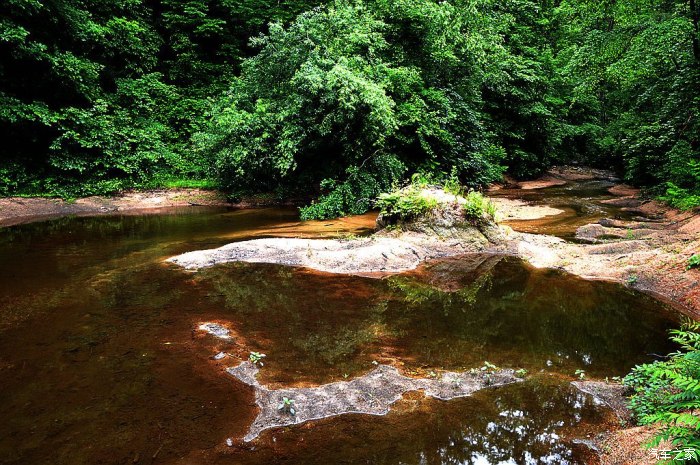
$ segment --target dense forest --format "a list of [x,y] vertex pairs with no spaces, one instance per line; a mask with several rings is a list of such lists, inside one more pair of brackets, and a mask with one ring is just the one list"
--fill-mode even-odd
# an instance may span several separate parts
[[0,6],[0,134],[5,142],[0,163],[0,195],[52,195],[70,197],[163,186],[209,186],[222,188],[233,198],[259,193],[310,199],[301,216],[317,218],[367,211],[378,194],[416,173],[435,179],[455,175],[466,185],[477,189],[509,173],[518,178],[534,177],[556,163],[581,163],[615,169],[629,181],[679,208],[700,206],[700,6],[696,0],[379,0],[318,2],[305,0],[4,0]]

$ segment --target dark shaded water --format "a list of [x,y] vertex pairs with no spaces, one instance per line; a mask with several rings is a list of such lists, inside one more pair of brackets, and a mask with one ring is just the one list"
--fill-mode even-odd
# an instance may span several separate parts
[[[232,264],[191,274],[161,261],[175,254],[246,238],[277,235],[322,236],[369,231],[371,216],[336,222],[298,224],[294,212],[282,210],[239,211],[183,209],[162,215],[64,219],[0,230],[0,436],[0,464],[290,463],[481,464],[585,463],[586,453],[573,441],[613,426],[616,421],[609,411],[568,386],[576,369],[583,369],[589,377],[621,376],[634,364],[669,351],[665,330],[675,325],[676,315],[649,297],[608,283],[586,281],[556,272],[533,269],[516,260],[490,256],[471,256],[432,263],[411,273],[379,279],[332,275],[272,265]],[[526,382],[447,402],[426,399],[412,392],[385,417],[344,416],[267,433],[248,445],[239,440],[256,414],[252,392],[222,372],[211,356],[221,349],[244,358],[250,350],[268,353],[261,380],[270,384],[313,384],[348,378],[372,370],[372,362],[392,363],[422,377],[440,369],[469,369],[490,362],[504,367],[525,368],[531,373]],[[228,322],[235,331],[233,342],[222,342],[193,330],[202,321]],[[234,438],[234,447],[224,445],[228,437]]]

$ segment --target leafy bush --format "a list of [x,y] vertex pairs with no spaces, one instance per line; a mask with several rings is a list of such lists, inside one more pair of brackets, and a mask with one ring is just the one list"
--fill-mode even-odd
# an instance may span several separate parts
[[653,447],[668,439],[677,449],[693,449],[696,459],[700,450],[700,416],[696,413],[700,406],[700,322],[686,321],[679,330],[671,330],[672,340],[680,345],[681,349],[677,352],[670,354],[668,360],[636,366],[622,381],[634,391],[628,404],[639,422],[644,425],[648,424],[659,423],[662,427],[648,446]]
[[466,217],[472,219],[480,219],[487,215],[492,219],[495,218],[495,205],[479,192],[471,191],[466,194],[465,198],[466,202],[463,206]]
[[338,182],[332,179],[321,180],[320,186],[324,194],[307,206],[300,208],[300,216],[302,220],[325,219],[364,213],[372,208],[374,200],[379,194],[388,190],[401,178],[405,167],[397,158],[390,156],[379,156],[370,161],[370,169],[364,170],[355,166],[350,167],[346,170],[347,176],[346,181]]
[[379,196],[375,205],[380,209],[382,215],[390,222],[403,221],[409,220],[426,214],[437,207],[438,203],[436,199],[425,195],[419,185],[413,184],[403,189],[395,190],[389,193],[384,193]]
[[459,178],[473,188],[498,179],[504,169],[499,165],[504,153],[490,145],[480,117],[482,73],[488,51],[500,46],[498,38],[476,10],[458,7],[449,2],[390,0],[351,2],[339,0],[302,14],[291,25],[271,24],[268,34],[252,40],[260,52],[243,63],[241,75],[215,106],[211,123],[197,138],[199,149],[213,156],[223,186],[233,192],[250,194],[283,186],[309,193],[320,186],[318,200],[300,211],[304,219],[325,218],[369,210],[373,198],[391,188],[408,170],[438,173],[454,167]]
[[693,254],[688,260],[686,268],[688,270],[700,267],[700,254]]
[[390,223],[409,220],[427,214],[438,206],[439,201],[424,190],[431,187],[440,188],[448,193],[465,200],[461,207],[467,219],[476,220],[481,220],[486,216],[492,219],[495,217],[495,205],[481,193],[471,190],[467,192],[467,188],[459,183],[453,176],[446,179],[442,186],[438,184],[430,184],[436,177],[419,173],[414,175],[410,184],[402,189],[395,189],[388,193],[380,194],[375,204],[380,210],[383,217]]
[[[665,194],[660,197],[660,199],[666,202],[670,205],[681,210],[688,210],[700,206],[700,193],[694,193],[694,191],[676,186],[673,182],[668,182]],[[698,182],[699,186],[700,182]]]

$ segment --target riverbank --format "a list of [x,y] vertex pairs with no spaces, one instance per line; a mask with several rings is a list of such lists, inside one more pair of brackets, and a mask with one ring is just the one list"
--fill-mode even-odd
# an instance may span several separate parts
[[[695,212],[681,212],[654,201],[640,200],[639,190],[622,184],[609,172],[577,167],[556,167],[538,180],[522,182],[509,180],[503,185],[493,186],[489,193],[497,207],[497,217],[506,240],[497,245],[477,247],[479,252],[488,251],[517,255],[539,268],[547,267],[561,269],[584,278],[615,281],[652,294],[675,305],[694,318],[700,318],[700,270],[686,270],[688,257],[700,251],[700,216]],[[137,215],[158,213],[173,207],[211,206],[239,208],[250,208],[279,205],[274,199],[263,197],[249,199],[233,204],[219,191],[197,189],[169,189],[140,192],[128,191],[109,197],[94,196],[70,201],[47,198],[0,198],[0,227],[33,222],[64,216],[89,216],[119,214]],[[595,222],[572,225],[565,220],[574,213],[567,209],[547,204],[546,196],[549,189],[597,179],[610,182],[609,198],[598,202],[610,207],[603,213],[624,212],[624,219],[603,216]],[[575,241],[563,240],[550,234],[556,230],[547,225],[563,222],[575,236]],[[539,191],[546,199],[542,202],[523,201]],[[432,258],[434,254],[420,254],[423,259]],[[416,267],[416,262],[406,269]],[[459,247],[465,252],[472,250]]]
[[[636,192],[618,184],[603,198],[580,194],[573,182],[543,189],[540,203],[513,197],[500,197],[502,218],[501,238],[471,230],[475,250],[494,249],[471,273],[471,255],[433,261],[413,272],[377,280],[272,266],[224,265],[192,273],[174,271],[161,260],[189,251],[264,238],[318,239],[320,231],[345,245],[369,232],[376,215],[363,215],[364,229],[343,230],[327,221],[300,223],[294,209],[286,209],[280,219],[274,209],[230,211],[225,208],[179,207],[168,215],[70,220],[4,230],[7,315],[22,315],[31,331],[4,332],[4,353],[12,354],[4,368],[12,391],[42,399],[51,414],[53,405],[62,405],[66,412],[87,412],[80,424],[93,424],[88,412],[108,410],[109,404],[94,406],[92,399],[128,398],[121,379],[143,379],[158,389],[153,400],[141,395],[127,416],[143,415],[143,424],[155,425],[166,417],[180,446],[173,454],[215,447],[231,455],[248,453],[240,443],[226,446],[223,437],[242,438],[255,418],[254,388],[233,383],[221,369],[248,359],[250,351],[267,352],[261,385],[282,389],[358,380],[378,363],[424,370],[412,376],[434,379],[429,370],[442,367],[456,373],[476,367],[486,359],[502,367],[533,351],[500,347],[502,341],[541,346],[533,363],[517,363],[539,378],[504,389],[504,398],[539,422],[546,401],[567,414],[579,415],[572,402],[595,403],[586,395],[571,396],[568,384],[577,368],[586,369],[586,380],[624,374],[632,363],[641,363],[648,352],[663,354],[672,351],[633,345],[635,341],[666,341],[666,327],[652,317],[661,310],[654,300],[606,283],[583,281],[567,274],[535,269],[503,256],[531,253],[530,264],[559,267],[567,259],[595,261],[594,248],[628,247],[633,240],[652,247],[656,234],[674,244],[693,216],[664,219],[664,212],[627,211],[620,215],[596,210],[585,218],[586,223],[568,230],[574,239],[526,233],[510,220],[538,223],[544,232],[572,211],[559,207],[558,189],[568,189],[585,204],[613,201],[612,213],[627,208],[650,208],[634,197]],[[496,405],[506,408],[485,390],[463,405],[459,401],[437,406],[418,394],[409,394],[444,425],[442,411],[465,421],[437,435],[442,438],[473,424],[472,432],[485,431],[474,418]],[[642,463],[646,453],[631,441],[643,437],[619,429],[615,417],[609,423],[596,421],[590,435],[583,425],[567,431],[538,422],[527,438],[552,430],[564,438],[584,438],[581,447],[590,444],[600,431],[610,431],[609,442],[598,449],[616,451],[622,447],[615,438],[628,441],[628,451],[640,454],[626,463]],[[397,431],[395,443],[405,444],[433,433],[434,425],[407,438],[405,431],[425,422],[415,414],[399,415],[409,407],[399,402],[394,413],[371,420],[384,423],[369,432]],[[327,445],[323,424],[342,425],[354,418],[342,416],[327,422],[277,431],[255,443],[256,450],[267,447],[271,437]],[[216,340],[196,349],[192,332],[202,321],[227,321],[228,317],[235,330],[230,344]],[[56,380],[71,370],[81,389],[37,389],[23,363],[33,356],[44,375]],[[96,444],[119,443],[108,429],[115,419],[107,418],[97,439],[82,431],[81,436]],[[128,428],[138,437],[158,437],[149,454],[161,448],[160,431],[134,425]],[[558,374],[556,391],[541,389],[540,369]],[[603,347],[627,346],[608,368]],[[201,405],[215,405],[208,417],[193,426],[189,419],[201,414]],[[11,417],[35,418],[19,404],[8,409]],[[143,210],[116,211],[116,215],[167,212],[159,207]],[[320,260],[304,246],[294,260]],[[498,425],[517,426],[493,409],[492,416]],[[507,434],[500,436],[505,450],[518,442]],[[342,267],[368,261],[347,258],[337,261]],[[352,436],[364,440],[375,435],[354,430]],[[475,291],[494,297],[472,300]],[[135,444],[136,451],[148,450],[151,444]],[[189,367],[204,374],[201,379],[187,372]],[[127,317],[131,330],[119,331]],[[72,455],[88,448],[79,442]],[[630,316],[616,313],[618,308],[628,308]],[[452,237],[439,243],[448,250]],[[139,359],[138,371],[127,365]],[[53,425],[54,415],[46,415],[46,423]],[[409,264],[419,257],[409,251]],[[649,302],[649,312],[642,312],[643,302]],[[487,271],[498,262],[500,268],[492,273]],[[395,228],[388,236],[397,236],[402,232]],[[627,239],[628,230],[640,237]],[[594,367],[585,365],[591,355]],[[455,243],[469,244],[463,237]],[[633,303],[621,304],[628,296]]]
[[[617,282],[651,294],[672,304],[694,319],[700,319],[700,269],[687,269],[688,259],[695,253],[700,253],[700,215],[696,212],[682,212],[668,207],[656,201],[643,201],[639,199],[639,191],[628,186],[616,185],[609,190],[615,197],[602,203],[623,205],[621,210],[631,215],[630,219],[602,218],[594,223],[588,223],[575,229],[575,241],[570,241],[549,235],[519,232],[507,226],[501,226],[507,236],[505,252],[523,258],[535,267],[560,269],[587,279],[598,279]],[[511,211],[508,202],[499,202],[499,211],[505,218],[526,219],[540,221],[547,215],[538,216],[539,206],[516,205]]]
[[16,197],[0,198],[0,227],[28,223],[66,216],[91,216],[115,214],[149,214],[158,213],[159,209],[174,207],[203,206],[233,206],[221,192],[211,190],[175,188],[146,191],[127,191],[111,196],[93,196],[70,201],[57,198],[33,197]]

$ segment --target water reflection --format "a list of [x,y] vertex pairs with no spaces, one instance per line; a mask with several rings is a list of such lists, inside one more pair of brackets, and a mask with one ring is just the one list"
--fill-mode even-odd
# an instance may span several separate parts
[[418,393],[399,404],[399,409],[384,417],[343,416],[319,422],[312,427],[280,430],[265,433],[253,447],[224,456],[205,456],[217,464],[234,464],[274,463],[286,464],[367,463],[387,465],[490,464],[577,464],[590,463],[590,451],[575,444],[573,438],[592,436],[601,426],[615,420],[586,396],[551,376],[537,376],[524,383],[477,393],[474,397],[444,402],[425,399]]
[[[378,464],[499,463],[557,460],[582,463],[570,439],[606,428],[607,414],[567,386],[575,369],[582,368],[591,376],[622,375],[633,363],[649,360],[648,353],[668,353],[665,329],[674,325],[674,316],[652,299],[617,286],[580,280],[560,273],[534,270],[519,261],[490,256],[470,256],[437,262],[404,275],[381,279],[332,275],[272,265],[232,264],[190,274],[161,263],[164,258],[194,248],[216,247],[231,240],[276,234],[321,235],[365,231],[368,220],[300,226],[292,211],[233,212],[217,210],[198,215],[177,212],[163,216],[65,219],[0,230],[0,376],[0,463],[25,464],[165,463],[282,464],[374,463]],[[473,398],[444,402],[424,399],[420,393],[409,394],[387,417],[347,416],[270,433],[249,447],[225,447],[226,437],[241,438],[256,413],[251,391],[223,374],[211,358],[220,349],[244,355],[253,350],[268,354],[262,376],[265,383],[319,383],[367,372],[375,359],[424,376],[432,370],[472,368],[488,360],[499,365],[528,368],[536,378],[520,385],[478,394]],[[195,338],[192,331],[200,321],[230,321],[235,338],[225,343]]]
[[464,369],[479,366],[486,360],[501,366],[562,372],[572,376],[577,368],[599,377],[622,375],[635,363],[647,360],[650,353],[662,353],[669,348],[665,332],[675,324],[675,315],[651,298],[617,285],[587,281],[560,272],[534,269],[515,259],[499,256],[473,255],[431,263],[413,272],[380,280],[348,276],[336,276],[270,265],[237,264],[211,268],[199,273],[195,279],[209,294],[213,306],[222,302],[226,309],[219,312],[221,318],[232,322],[258,350],[270,355],[270,370],[263,374],[266,382],[292,383],[307,382],[323,383],[345,374],[354,374],[370,370],[372,360],[400,362],[409,370]]

